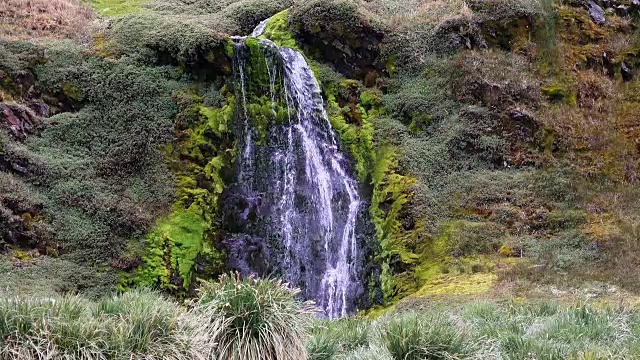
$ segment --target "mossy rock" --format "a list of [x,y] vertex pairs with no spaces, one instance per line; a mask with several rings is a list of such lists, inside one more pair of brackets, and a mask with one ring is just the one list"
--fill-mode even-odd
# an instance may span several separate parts
[[380,72],[384,71],[384,65],[377,63],[385,33],[385,28],[379,20],[361,10],[354,2],[342,0],[313,0],[296,6],[291,9],[289,17],[289,24],[297,40],[301,44],[307,55],[333,64],[336,70],[348,77],[354,79],[363,79],[372,71],[376,70]]

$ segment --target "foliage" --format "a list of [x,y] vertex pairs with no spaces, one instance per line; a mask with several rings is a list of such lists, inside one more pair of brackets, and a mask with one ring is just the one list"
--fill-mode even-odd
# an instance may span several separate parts
[[103,299],[97,302],[89,302],[83,298],[71,296],[60,298],[5,298],[0,300],[0,345],[4,355],[12,359],[39,359],[43,357],[96,358],[121,359],[140,358],[184,358],[187,351],[187,339],[178,318],[180,311],[177,306],[161,298],[158,294],[146,291],[134,291],[121,296]]
[[214,26],[208,26],[206,19],[196,19],[159,15],[155,13],[145,13],[143,14],[133,14],[115,19],[108,34],[109,46],[114,53],[128,55],[147,63],[157,63],[164,64],[173,62],[185,65],[205,61],[209,55],[220,56],[225,53],[220,50],[226,41],[223,33],[226,29],[219,29]]
[[4,270],[0,276],[3,285],[0,291],[0,295],[11,295],[47,297],[57,293],[80,294],[88,298],[98,298],[113,292],[113,288],[117,278],[114,273],[102,267],[91,267],[71,261],[51,256],[37,255],[33,258],[17,262],[13,251],[0,257],[0,267]]
[[258,23],[267,18],[290,7],[294,2],[291,0],[233,0],[215,1],[199,0],[186,2],[175,0],[158,0],[150,2],[149,7],[159,14],[186,16],[193,18],[209,19],[209,23],[218,29],[225,32],[230,35],[244,35],[249,34]]
[[358,347],[345,349],[339,346],[346,338],[339,332],[314,332],[307,343],[311,351],[318,349],[317,345],[321,340],[325,349],[334,349],[330,356],[318,356],[317,359],[475,359],[499,358],[510,359],[538,358],[551,359],[581,358],[581,357],[630,359],[637,355],[638,343],[636,337],[638,316],[636,310],[607,306],[601,307],[585,304],[562,305],[547,301],[503,304],[476,302],[454,305],[447,303],[428,303],[422,300],[413,303],[417,309],[391,313],[372,322],[365,319],[352,319],[342,320],[332,326],[339,329],[341,321],[351,324],[359,322],[370,329],[367,344],[358,343]]
[[12,161],[19,161],[26,168],[35,190],[42,195],[40,216],[50,227],[50,236],[41,240],[49,240],[53,243],[52,256],[62,255],[66,262],[83,263],[82,269],[74,269],[75,274],[65,276],[67,284],[56,285],[56,290],[92,292],[94,287],[104,293],[110,291],[108,281],[112,287],[115,279],[109,267],[115,263],[123,263],[120,258],[131,240],[141,239],[162,210],[173,198],[173,186],[158,147],[172,139],[173,122],[178,108],[169,95],[181,86],[177,70],[169,67],[144,67],[126,58],[114,61],[93,56],[80,46],[67,42],[58,42],[45,46],[41,55],[45,61],[24,56],[24,47],[8,46],[4,48],[14,54],[17,60],[8,65],[23,79],[32,79],[23,84],[38,89],[47,89],[43,97],[52,104],[51,111],[58,114],[46,120],[44,131],[38,136],[29,138],[24,144],[14,144],[9,147]]
[[[329,37],[342,36],[341,40],[349,44],[355,43],[362,34],[364,29],[368,26],[380,29],[383,25],[364,11],[354,2],[341,0],[321,1],[315,0],[298,4],[292,10],[290,14],[290,20],[294,33],[303,30],[325,37]],[[333,21],[325,21],[330,18]]]
[[237,275],[221,276],[218,283],[206,283],[200,290],[200,297],[190,314],[195,317],[200,324],[199,330],[205,338],[201,340],[206,342],[207,357],[221,359],[302,359],[308,357],[303,342],[308,324],[315,310],[310,303],[301,303],[295,300],[298,291],[290,289],[280,281],[249,278],[242,279]]
[[115,17],[119,16],[143,11],[142,6],[146,4],[149,0],[84,0],[92,7],[101,15],[109,17]]
[[235,111],[235,100],[230,94],[223,105],[217,108],[208,108],[202,105],[203,98],[187,91],[175,95],[182,108],[178,118],[187,123],[179,125],[186,127],[182,138],[169,147],[168,154],[173,161],[172,167],[178,178],[177,201],[168,217],[159,220],[153,232],[147,236],[146,250],[142,251],[144,263],[133,280],[125,276],[120,286],[128,286],[130,282],[150,286],[157,285],[161,288],[178,292],[193,290],[192,281],[197,273],[206,278],[215,277],[222,267],[222,256],[216,248],[217,244],[213,240],[218,229],[219,202],[226,183],[223,174],[231,168],[233,161],[234,139],[230,123]]

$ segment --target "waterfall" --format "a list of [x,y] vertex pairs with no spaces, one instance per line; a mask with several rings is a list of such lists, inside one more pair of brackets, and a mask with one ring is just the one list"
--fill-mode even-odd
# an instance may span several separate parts
[[[344,317],[356,310],[365,288],[363,283],[364,255],[359,252],[360,242],[357,237],[358,218],[366,212],[348,161],[341,153],[325,109],[320,87],[303,55],[296,50],[280,47],[266,39],[259,40],[259,55],[254,47],[249,49],[245,43],[249,38],[261,35],[267,24],[264,20],[249,37],[235,37],[236,47],[234,66],[236,77],[236,95],[242,98],[238,112],[238,159],[236,166],[237,195],[234,203],[243,215],[233,235],[228,241],[232,265],[241,271],[263,275],[278,274],[295,287],[300,287],[305,298],[315,300],[324,315],[331,318]],[[264,112],[257,112],[255,103],[266,100],[272,108],[268,123],[264,125]],[[256,128],[267,126],[266,134]],[[259,72],[262,65],[266,68],[265,75]],[[269,79],[261,83],[257,79]]]

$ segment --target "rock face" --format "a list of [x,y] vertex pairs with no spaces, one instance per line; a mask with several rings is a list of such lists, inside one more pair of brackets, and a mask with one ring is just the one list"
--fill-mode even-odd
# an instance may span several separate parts
[[357,79],[364,79],[368,76],[372,77],[374,73],[381,72],[383,67],[376,63],[385,34],[383,27],[362,16],[354,4],[346,1],[323,1],[314,0],[293,9],[289,20],[293,31],[302,44],[306,44],[305,52],[332,64],[337,71],[350,78]]

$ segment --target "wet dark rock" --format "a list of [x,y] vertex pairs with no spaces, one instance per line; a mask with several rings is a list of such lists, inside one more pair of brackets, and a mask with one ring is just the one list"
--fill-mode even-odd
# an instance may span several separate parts
[[[39,116],[30,108],[14,103],[0,103],[0,127],[6,128],[14,139],[23,140],[29,135],[33,133],[40,124]],[[46,109],[38,109],[43,113]]]
[[380,47],[385,36],[385,32],[382,26],[366,18],[366,14],[361,14],[352,3],[345,1],[312,0],[296,8],[291,12],[289,22],[296,37],[304,47],[305,53],[312,54],[333,65],[335,69],[349,78],[362,79],[373,70],[381,72],[386,69],[377,61],[380,53]]
[[36,100],[28,100],[27,105],[37,116],[45,118],[50,116],[50,112],[51,112],[50,106],[42,101]]
[[261,202],[260,198],[249,194],[240,186],[228,186],[222,196],[221,207],[222,205],[222,221],[225,225],[225,229],[230,232],[235,233],[240,232],[249,228],[252,222],[256,220]]
[[603,8],[593,1],[589,0],[586,4],[587,9],[593,21],[598,25],[604,25],[606,21],[605,12]]
[[270,274],[273,269],[269,262],[271,256],[270,251],[266,245],[265,241],[261,238],[244,234],[236,237],[226,238],[222,243],[227,255],[227,266],[237,271],[244,276]]
[[628,82],[632,80],[633,79],[633,75],[631,70],[624,61],[621,64],[621,71],[622,77],[625,82]]
[[612,78],[615,76],[615,71],[614,60],[607,52],[603,52],[602,59],[605,70],[608,76]]

